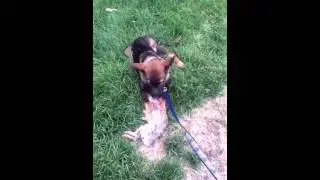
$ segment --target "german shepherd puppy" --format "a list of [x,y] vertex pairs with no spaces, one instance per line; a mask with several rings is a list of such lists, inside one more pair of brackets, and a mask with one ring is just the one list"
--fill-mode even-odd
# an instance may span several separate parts
[[155,98],[157,99],[161,97],[163,92],[164,87],[167,87],[171,82],[170,73],[170,69],[174,61],[178,68],[183,68],[184,66],[183,62],[179,59],[175,53],[168,53],[166,49],[158,45],[156,41],[152,38],[147,36],[143,36],[138,38],[130,45],[129,45],[125,51],[125,54],[130,58],[130,52],[134,63],[131,63],[131,67],[132,67],[138,71],[140,79],[139,82],[143,100],[147,111],[147,103],[149,102],[149,98]]

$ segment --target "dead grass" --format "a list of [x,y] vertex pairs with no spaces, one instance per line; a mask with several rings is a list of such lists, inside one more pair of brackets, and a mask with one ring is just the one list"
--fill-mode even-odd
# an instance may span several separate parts
[[[217,174],[216,175],[219,180],[227,180],[227,87],[225,87],[223,96],[219,96],[215,98],[210,98],[205,101],[201,106],[197,108],[192,110],[189,114],[182,117],[181,122],[190,132],[192,134],[199,144],[204,153],[206,154],[217,170]],[[194,169],[188,165],[184,165],[185,177],[186,180],[208,180],[214,179],[204,166],[201,164],[200,168]],[[171,133],[176,133],[178,128],[172,128]]]

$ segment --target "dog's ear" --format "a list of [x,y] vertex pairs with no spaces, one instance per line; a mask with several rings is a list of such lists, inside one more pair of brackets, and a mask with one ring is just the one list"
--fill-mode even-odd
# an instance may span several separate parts
[[145,70],[145,64],[141,63],[131,63],[131,67],[138,70],[143,71]]
[[169,56],[167,60],[163,61],[163,64],[165,68],[169,68],[172,64],[173,63],[176,56],[177,55],[173,54]]

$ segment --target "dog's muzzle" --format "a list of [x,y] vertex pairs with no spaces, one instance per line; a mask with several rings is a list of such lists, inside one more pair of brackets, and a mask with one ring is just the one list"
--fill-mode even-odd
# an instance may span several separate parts
[[158,87],[160,88],[151,88],[151,96],[154,98],[158,98],[162,96],[163,91],[163,87]]

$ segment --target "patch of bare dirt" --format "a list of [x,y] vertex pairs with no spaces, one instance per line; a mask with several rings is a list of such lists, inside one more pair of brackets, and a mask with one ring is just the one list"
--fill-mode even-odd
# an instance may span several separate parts
[[[219,96],[215,98],[210,98],[206,100],[204,104],[197,108],[192,110],[189,115],[182,116],[181,122],[185,127],[192,135],[196,140],[199,144],[201,148],[208,158],[213,164],[217,171],[215,176],[220,180],[227,180],[227,87],[225,87],[223,92],[223,96]],[[187,180],[209,180],[214,179],[210,173],[202,163],[199,169],[196,170],[184,164],[185,178]]]

